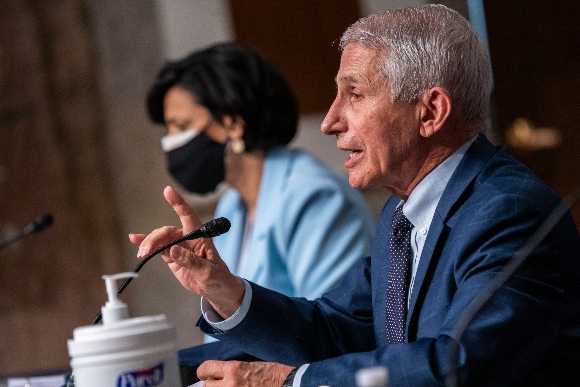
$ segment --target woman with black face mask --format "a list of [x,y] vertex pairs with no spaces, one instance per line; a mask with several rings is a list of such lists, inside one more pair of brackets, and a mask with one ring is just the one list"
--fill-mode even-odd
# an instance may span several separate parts
[[[370,254],[371,240],[374,229],[374,219],[362,195],[315,158],[303,151],[286,147],[297,132],[298,115],[295,97],[284,76],[269,62],[255,51],[236,43],[223,43],[191,54],[184,59],[166,64],[149,92],[147,103],[150,119],[167,127],[167,134],[162,140],[162,148],[166,151],[169,173],[188,191],[201,194],[212,192],[223,180],[231,187],[220,199],[214,217],[227,217],[231,223],[231,231],[213,240],[216,247],[232,272],[248,280],[290,296],[316,298],[334,286],[358,259]],[[182,351],[180,357],[182,362],[196,366],[207,358],[220,359],[239,357],[228,352],[217,342],[212,347],[204,346]]]

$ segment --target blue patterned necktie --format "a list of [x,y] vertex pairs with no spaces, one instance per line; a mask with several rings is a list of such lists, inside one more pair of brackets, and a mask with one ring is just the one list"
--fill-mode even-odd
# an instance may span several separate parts
[[388,276],[388,282],[386,306],[387,314],[386,324],[387,326],[387,343],[403,343],[405,336],[405,326],[407,310],[407,300],[409,261],[411,252],[410,245],[412,223],[407,219],[402,210],[402,204],[396,210],[393,217],[390,238],[390,260]]

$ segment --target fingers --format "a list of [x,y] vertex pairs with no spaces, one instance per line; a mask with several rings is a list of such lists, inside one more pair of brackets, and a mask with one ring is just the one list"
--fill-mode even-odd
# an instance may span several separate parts
[[158,248],[170,242],[180,238],[187,233],[199,228],[201,226],[201,222],[194,211],[184,200],[178,193],[168,186],[164,191],[164,195],[167,201],[173,208],[179,217],[184,229],[168,226],[157,229],[147,235],[141,234],[130,234],[129,239],[134,244],[139,245],[139,250],[137,254],[138,258],[143,258]]
[[172,247],[169,251],[169,256],[163,258],[167,263],[173,262],[177,263],[181,267],[188,269],[193,269],[196,258],[195,254],[189,250],[177,245]]
[[220,380],[224,378],[224,372],[223,367],[226,362],[222,361],[210,360],[206,361],[199,366],[197,370],[197,375],[200,380],[210,380],[215,379]]
[[140,245],[143,240],[145,239],[146,235],[144,234],[129,234],[129,238],[130,242],[136,245]]
[[175,190],[174,191],[172,187],[168,186],[164,189],[164,196],[166,200],[173,208],[175,212],[176,212],[180,219],[185,233],[192,231],[199,228],[202,224],[195,212]]
[[164,245],[181,237],[183,234],[182,230],[176,227],[170,226],[166,226],[161,228],[153,230],[150,234],[144,236],[141,234],[134,234],[130,235],[130,240],[134,243],[139,245],[139,250],[136,257],[143,258],[155,250]]
[[282,385],[286,377],[293,367],[278,363],[258,362],[224,361],[205,361],[197,370],[197,375],[200,380],[204,380],[204,387],[233,386],[250,386],[273,387],[278,387]]
[[173,262],[177,263],[181,267],[191,270],[196,270],[198,271],[204,268],[207,268],[207,262],[211,261],[213,260],[211,256],[208,256],[203,248],[200,251],[202,255],[201,257],[194,252],[187,248],[183,248],[182,246],[177,245],[172,247],[167,251],[167,255],[163,254],[163,258],[167,263]]
[[137,256],[139,258],[146,256],[141,253],[144,249],[140,246],[143,241],[148,236],[144,234],[129,234],[129,240],[135,245],[139,245],[140,247],[138,251]]

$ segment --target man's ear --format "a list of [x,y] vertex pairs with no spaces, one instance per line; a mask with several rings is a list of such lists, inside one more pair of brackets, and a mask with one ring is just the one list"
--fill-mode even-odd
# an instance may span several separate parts
[[424,137],[429,137],[438,132],[442,128],[449,117],[452,107],[452,103],[450,95],[444,88],[439,87],[435,87],[425,92],[420,101],[420,134]]

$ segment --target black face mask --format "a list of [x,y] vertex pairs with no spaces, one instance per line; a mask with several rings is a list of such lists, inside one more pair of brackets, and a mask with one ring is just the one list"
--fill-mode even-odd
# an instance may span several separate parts
[[221,144],[211,139],[203,131],[191,140],[182,146],[166,153],[167,157],[169,173],[187,190],[194,193],[203,194],[214,191],[219,183],[223,181],[225,177],[225,166],[224,162],[225,144]]

